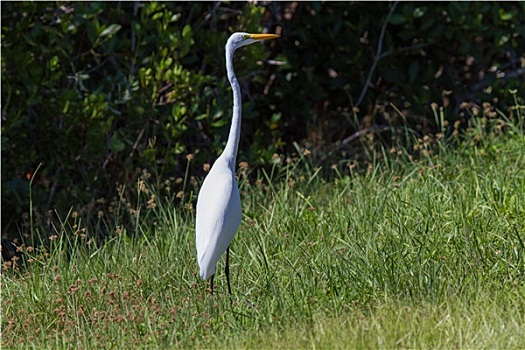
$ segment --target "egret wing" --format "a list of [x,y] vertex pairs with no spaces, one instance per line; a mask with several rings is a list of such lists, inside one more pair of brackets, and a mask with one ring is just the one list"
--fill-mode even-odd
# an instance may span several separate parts
[[200,275],[204,280],[214,274],[216,264],[228,247],[236,232],[241,222],[241,205],[237,182],[233,173],[228,167],[223,165],[218,160],[204,181],[199,193],[197,205],[196,222],[196,238],[197,256],[200,269]]

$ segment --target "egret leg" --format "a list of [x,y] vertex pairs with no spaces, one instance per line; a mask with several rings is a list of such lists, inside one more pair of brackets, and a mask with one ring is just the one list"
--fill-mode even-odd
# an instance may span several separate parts
[[214,276],[213,274],[210,278],[210,294],[213,295],[213,284]]
[[228,291],[231,298],[232,293],[231,290],[231,288],[229,274],[229,245],[226,251],[226,256],[225,273],[227,281]]

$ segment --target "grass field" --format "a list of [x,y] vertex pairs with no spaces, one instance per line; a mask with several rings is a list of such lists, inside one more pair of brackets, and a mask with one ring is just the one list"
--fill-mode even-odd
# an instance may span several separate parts
[[173,206],[166,197],[139,185],[143,197],[149,199],[147,220],[135,222],[141,238],[130,239],[123,228],[115,228],[110,241],[100,248],[95,247],[81,221],[72,213],[52,238],[48,249],[20,246],[25,268],[15,268],[12,262],[4,262],[1,280],[2,296],[2,348],[277,348],[525,348],[525,138],[520,131],[501,136],[490,136],[470,146],[444,147],[435,154],[415,162],[406,157],[386,157],[366,171],[324,180],[304,161],[250,185],[242,179],[243,221],[231,247],[232,305],[228,296],[221,263],[218,269],[215,294],[210,297],[207,283],[199,279],[194,240],[194,214],[189,206]]

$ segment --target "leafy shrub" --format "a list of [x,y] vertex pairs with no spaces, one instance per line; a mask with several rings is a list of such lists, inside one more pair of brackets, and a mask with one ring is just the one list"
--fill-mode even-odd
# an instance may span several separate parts
[[[56,217],[73,210],[95,223],[105,216],[107,220],[130,221],[124,214],[115,215],[115,206],[136,201],[135,183],[144,175],[156,186],[169,182],[173,200],[193,201],[185,195],[195,190],[196,180],[204,174],[203,164],[213,162],[225,143],[231,115],[230,89],[224,73],[223,45],[231,32],[239,30],[251,32],[267,31],[282,33],[281,39],[236,52],[235,68],[243,89],[243,127],[239,159],[259,167],[273,163],[276,153],[296,152],[295,143],[310,150],[318,161],[345,138],[362,128],[410,126],[423,135],[443,128],[434,121],[431,102],[445,107],[450,129],[458,121],[467,124],[469,117],[460,106],[464,100],[478,106],[487,101],[496,109],[523,103],[522,96],[509,94],[510,89],[524,88],[524,3],[415,3],[273,2],[263,6],[241,3],[118,2],[64,3],[34,2],[2,2],[2,222],[2,238],[32,233],[33,224],[44,226],[50,235]],[[524,116],[518,109],[513,116]]]
[[289,64],[278,69],[275,88],[268,100],[277,101],[274,109],[283,115],[283,134],[293,134],[296,140],[306,140],[320,157],[337,142],[350,135],[358,129],[375,125],[401,126],[408,125],[423,134],[434,131],[437,126],[432,121],[431,102],[444,107],[451,124],[461,118],[459,105],[467,100],[481,106],[486,101],[504,110],[515,104],[509,90],[520,88],[522,94],[525,81],[525,40],[525,5],[521,3],[452,2],[442,3],[395,2],[391,3],[369,2],[346,3],[342,2],[285,3],[277,12],[282,13],[280,24],[285,35],[278,43],[279,59]]
[[[263,8],[234,5],[230,8],[217,8],[215,4],[145,3],[96,3],[2,3],[2,12],[7,15],[3,24],[2,97],[3,103],[2,146],[4,162],[2,170],[3,233],[7,236],[14,236],[20,231],[28,234],[29,223],[19,227],[12,226],[31,205],[39,224],[44,223],[46,210],[52,209],[64,215],[72,208],[95,218],[100,210],[105,211],[122,190],[125,196],[131,196],[138,177],[148,169],[159,175],[159,180],[179,177],[185,173],[188,154],[193,153],[200,164],[213,160],[221,146],[222,138],[228,130],[230,103],[224,92],[227,88],[222,55],[214,54],[221,51],[230,31],[225,29],[237,16],[247,18],[241,25],[254,31],[260,30],[258,24]],[[238,68],[241,78],[248,69],[243,63],[252,61],[251,56],[243,61],[241,53]],[[30,179],[32,183],[32,195],[30,199],[28,188]],[[210,20],[206,13],[216,13]],[[174,187],[182,182],[174,180]]]

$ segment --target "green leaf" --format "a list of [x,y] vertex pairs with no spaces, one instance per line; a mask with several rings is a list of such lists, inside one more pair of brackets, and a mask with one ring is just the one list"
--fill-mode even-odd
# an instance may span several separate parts
[[420,66],[419,61],[413,61],[410,66],[409,69],[409,78],[410,82],[413,82],[417,77],[419,72]]
[[506,9],[500,8],[499,11],[499,16],[502,21],[508,21],[513,19],[514,15],[512,12],[508,12],[504,10]]
[[406,20],[406,19],[403,15],[394,13],[391,17],[389,22],[392,24],[403,24]]
[[182,37],[185,39],[187,39],[191,37],[192,35],[192,30],[190,25],[185,25],[182,32]]
[[414,18],[420,18],[424,16],[427,11],[427,8],[425,7],[416,7],[413,13]]
[[117,138],[117,135],[114,134],[108,144],[109,149],[114,152],[120,152],[124,150],[125,149],[125,145],[122,141]]
[[106,28],[101,32],[99,36],[101,37],[114,35],[115,34],[120,30],[122,26],[118,24],[112,24]]

